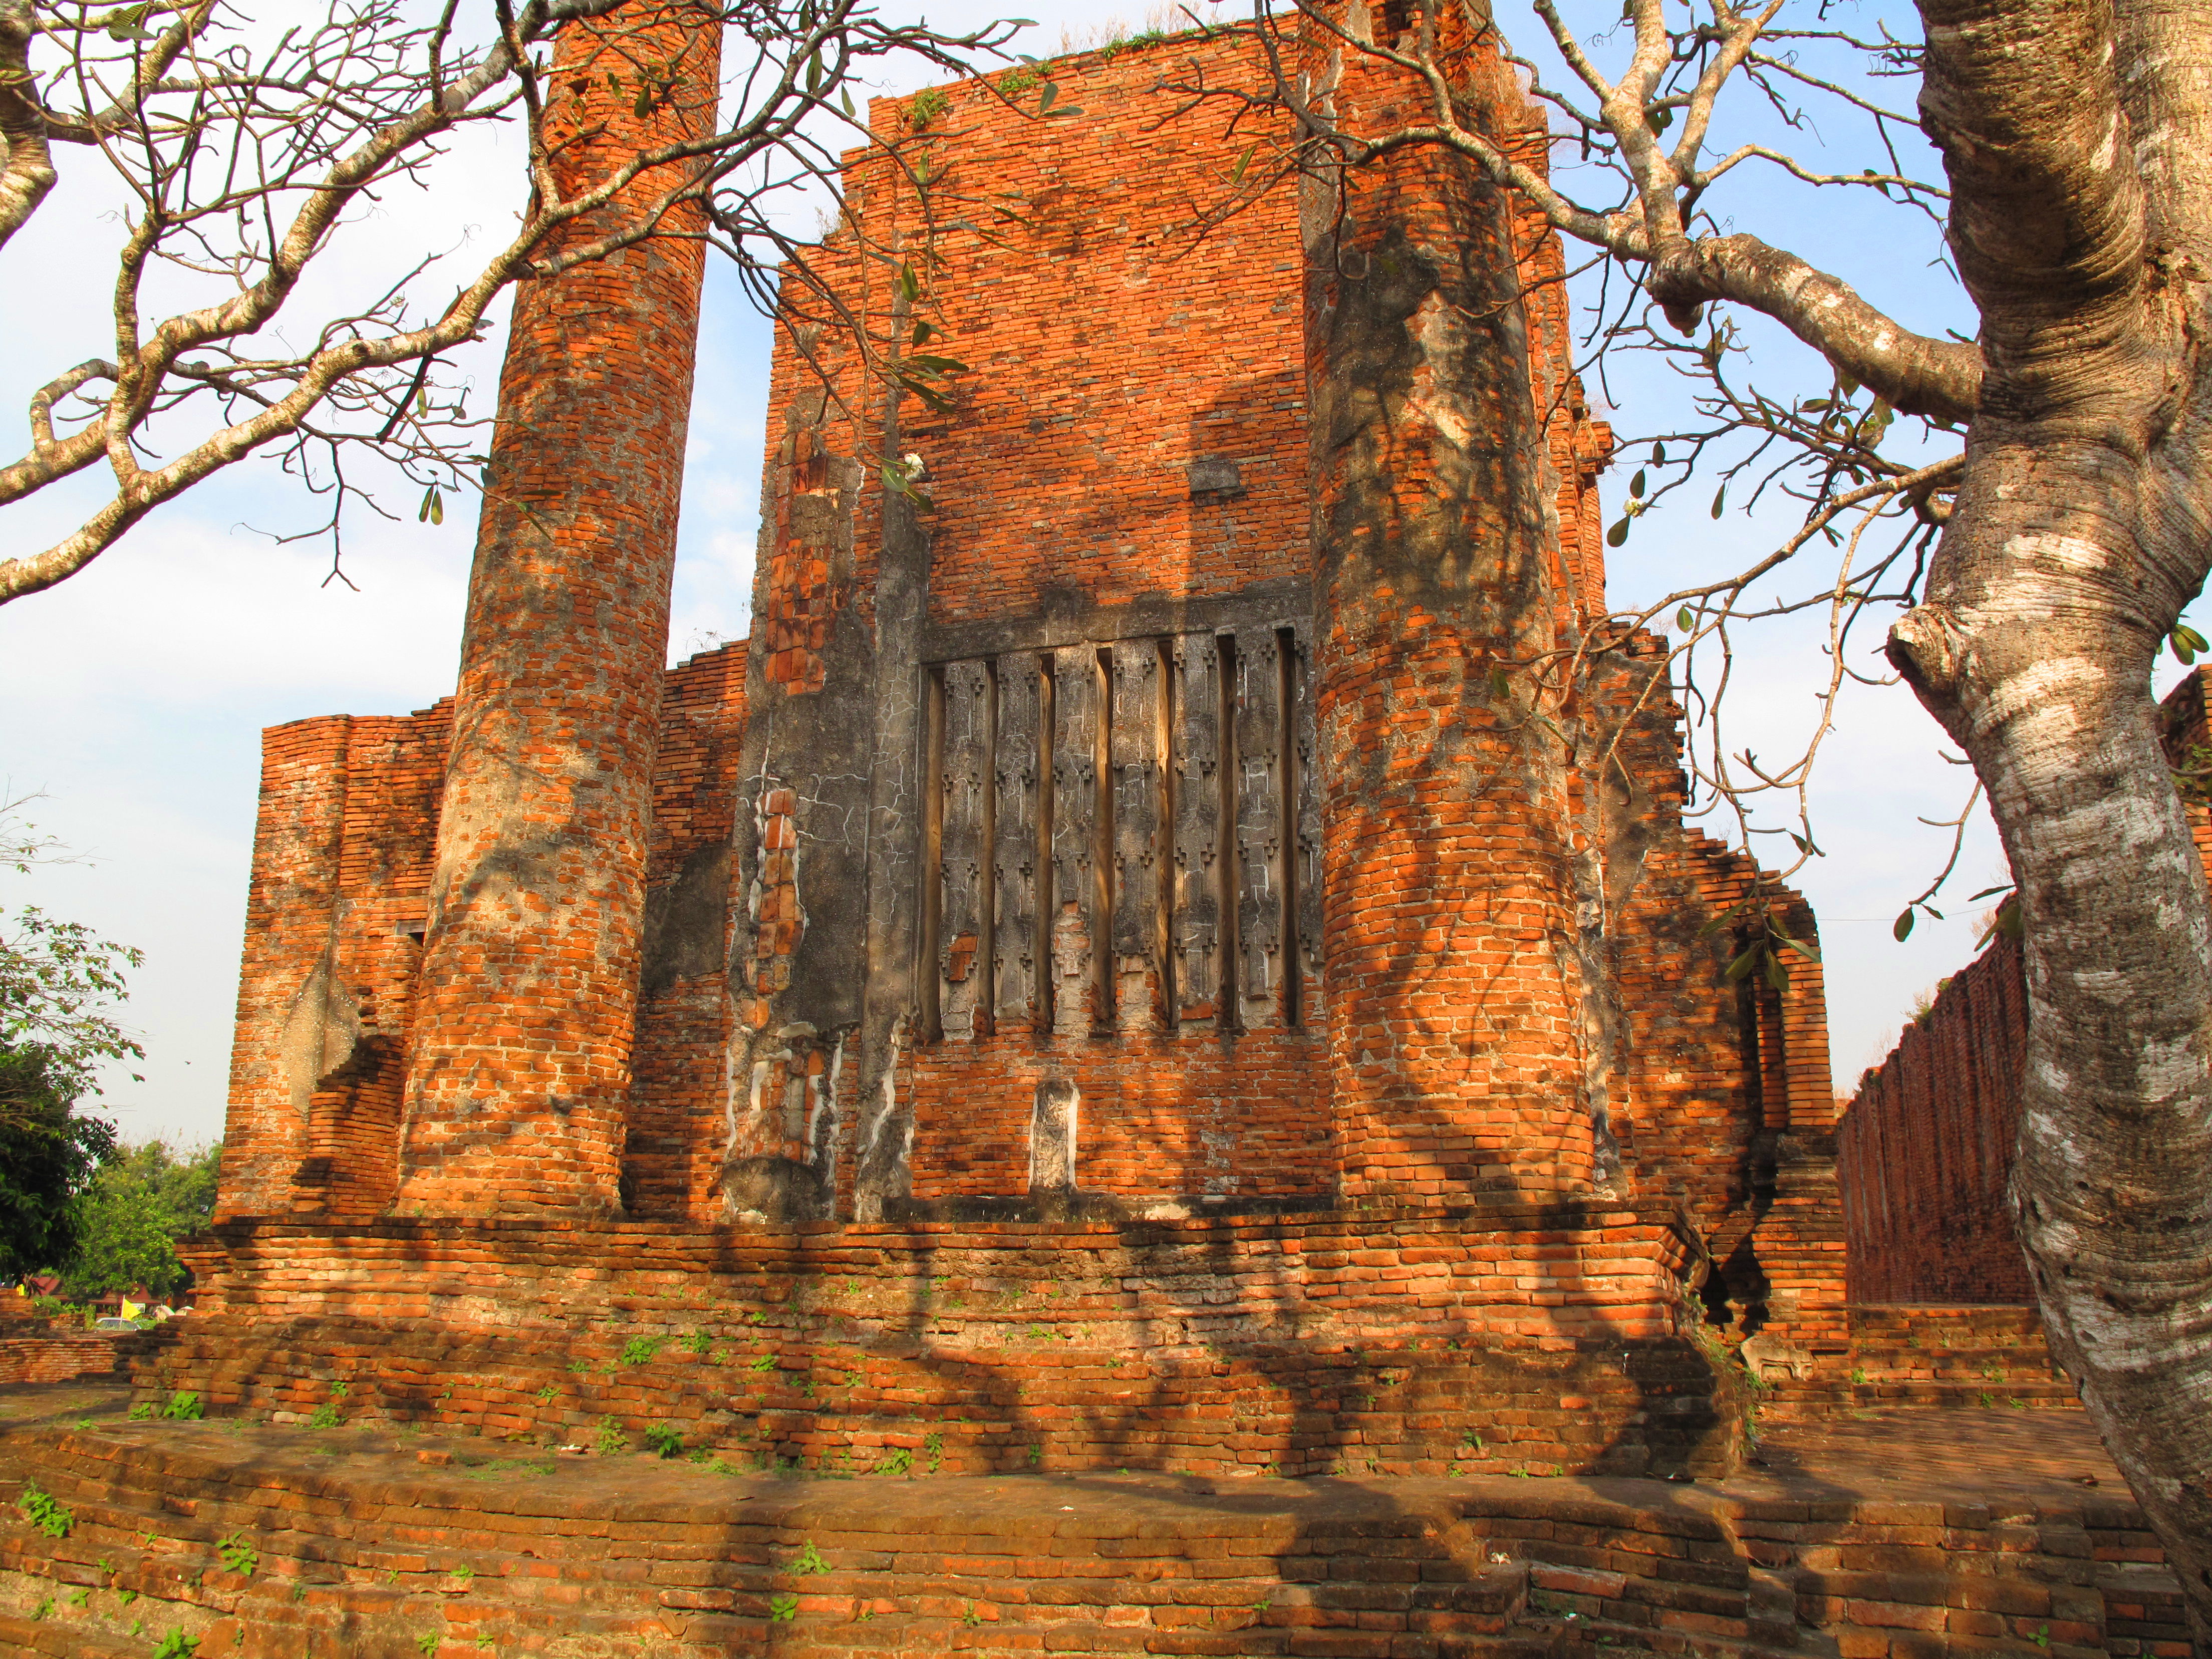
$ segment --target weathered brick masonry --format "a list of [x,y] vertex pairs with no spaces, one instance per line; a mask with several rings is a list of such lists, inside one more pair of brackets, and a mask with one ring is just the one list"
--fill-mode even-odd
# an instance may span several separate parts
[[[2034,1296],[2012,1222],[2008,1194],[2017,1139],[2028,1011],[2021,951],[2016,943],[1999,937],[1977,960],[1942,986],[1925,1015],[1908,1024],[1891,1055],[1864,1075],[1840,1123],[1839,1152],[1850,1241],[1850,1281],[1854,1299],[1863,1303],[2032,1304]],[[2159,714],[2169,764],[2182,769],[2208,742],[2206,671],[2199,668],[2168,693]],[[2185,806],[2200,855],[2212,871],[2212,815],[2200,793]]]
[[[1533,216],[1445,160],[1400,157],[1332,205],[1282,186],[1199,236],[1241,148],[1161,82],[1261,74],[1238,44],[1194,35],[1053,65],[1073,117],[1038,121],[972,82],[871,111],[904,164],[858,153],[819,269],[884,349],[957,357],[945,409],[892,396],[795,292],[774,371],[753,638],[659,672],[698,268],[662,243],[533,294],[518,314],[458,700],[400,720],[310,720],[268,733],[219,1230],[198,1261],[222,1312],[163,1348],[161,1376],[234,1405],[283,1405],[339,1370],[394,1414],[464,1410],[419,1382],[443,1367],[527,1380],[465,1410],[535,1434],[566,1419],[520,1407],[602,1340],[659,1328],[598,1299],[653,1275],[709,1334],[804,1305],[792,1366],[875,1380],[793,1411],[793,1454],[819,1457],[989,1396],[971,1455],[993,1468],[1053,1421],[1069,1460],[1318,1468],[1354,1441],[1410,1468],[1463,1431],[1577,1468],[1727,1462],[1735,1431],[1701,1323],[1833,1354],[1849,1344],[1820,972],[1797,963],[1784,992],[1725,980],[1765,898],[1793,936],[1816,936],[1803,902],[1685,824],[1680,740],[1655,638],[1606,635],[1595,476],[1613,442],[1571,374],[1559,247]],[[1540,165],[1542,130],[1486,37],[1447,43],[1472,112]],[[1367,1437],[1337,1372],[1385,1361],[1424,1401]],[[1406,89],[1317,58],[1339,107],[1384,109]],[[1538,710],[1537,668],[1582,651],[1588,672]],[[931,507],[885,486],[915,455]],[[1049,1318],[1021,1300],[1036,1283],[1066,1291]],[[667,1407],[725,1424],[726,1399]],[[991,1304],[951,1314],[944,1280]]]
[[[399,1129],[401,1200],[420,1213],[492,1213],[527,1207],[616,1209],[638,988],[647,842],[704,242],[658,237],[517,290],[468,605],[406,1079],[406,1111]],[[550,173],[566,195],[586,191],[637,149],[707,135],[715,120],[720,31],[689,0],[629,0],[613,18],[574,23],[560,34],[546,115]],[[559,232],[553,252],[605,235],[673,185],[665,170],[645,172],[608,206]],[[635,91],[650,64],[667,77],[669,95],[656,101]],[[696,209],[671,228],[701,228]]]

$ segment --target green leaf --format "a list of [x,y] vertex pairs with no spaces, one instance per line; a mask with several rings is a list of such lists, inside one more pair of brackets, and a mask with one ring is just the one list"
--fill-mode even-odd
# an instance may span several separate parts
[[1049,112],[1059,95],[1059,88],[1055,82],[1046,82],[1042,88],[1038,108],[1038,112],[1041,116]]
[[1491,670],[1489,683],[1494,698],[1502,702],[1510,696],[1510,689],[1509,678],[1503,667],[1494,666]]
[[1699,930],[1698,937],[1705,937],[1716,932],[1731,919],[1756,902],[1755,896],[1748,895],[1735,902],[1711,919]]
[[1893,939],[1903,943],[1911,934],[1916,918],[1912,907],[1907,907],[1898,917],[1893,927]]
[[840,88],[840,99],[843,112],[848,118],[857,118],[855,108],[848,88]]
[[1679,629],[1685,632],[1694,631],[1696,618],[1691,608],[1686,605],[1680,608],[1675,620]]
[[1724,508],[1726,487],[1724,483],[1717,492],[1711,508],[1711,517],[1717,521],[1722,515]]
[[1051,112],[1048,118],[1070,118],[1081,116],[1084,112],[1081,107],[1064,106]]
[[634,118],[643,118],[651,112],[653,100],[650,88],[642,86],[631,107]]
[[1861,389],[1860,382],[1845,372],[1837,370],[1837,382],[1840,395],[1847,401],[1854,398]]
[[1809,838],[1799,836],[1794,832],[1787,832],[1790,838],[1801,852],[1810,856],[1825,856],[1821,850]]
[[437,494],[436,487],[433,485],[428,489],[418,510],[418,523],[428,521],[433,504]]
[[2186,624],[2177,623],[2169,636],[2169,647],[2175,659],[2184,665],[2191,665],[2198,654],[2212,650],[2203,635]]
[[967,371],[968,366],[961,361],[939,356],[915,354],[909,356],[906,361],[932,374],[963,373]]
[[1971,896],[1969,902],[1986,897],[2011,891],[2013,887],[2012,884],[2007,883],[1984,889]]
[[1625,516],[1608,530],[1606,539],[1607,546],[1617,549],[1623,545],[1628,536],[1631,520]]
[[910,302],[918,297],[920,290],[919,280],[909,261],[902,264],[896,281],[896,290],[900,296]]
[[943,331],[926,319],[917,319],[915,322],[909,337],[909,346],[918,347],[924,343],[931,336]]
[[1240,184],[1259,147],[1259,141],[1255,140],[1242,154],[1231,171],[1231,185]]
[[1632,479],[1629,488],[1630,495],[1633,498],[1642,498],[1645,493],[1648,479],[1646,471],[1640,469]]
[[2004,902],[1999,909],[1996,919],[1996,928],[2005,938],[2016,941],[2021,938],[2024,931],[2021,908],[2016,893]]
[[1814,947],[1778,931],[1774,936],[1780,944],[1799,953],[1808,960],[1817,963],[1820,959],[1818,951]]
[[1832,406],[1831,400],[1825,398],[1807,399],[1800,407],[1805,411],[1820,411],[1829,410]]
[[1778,994],[1786,993],[1789,986],[1788,970],[1778,954],[1770,951],[1763,957],[1765,975],[1769,985]]
[[1655,136],[1665,134],[1672,125],[1674,116],[1673,110],[1662,108],[1652,112],[1650,118],[1650,126]]
[[811,94],[818,93],[821,83],[822,69],[818,48],[815,52],[810,54],[805,64],[805,76],[808,92]]
[[1729,982],[1738,982],[1746,978],[1756,965],[1764,949],[1764,941],[1757,941],[1730,962],[1725,970],[1723,978]]
[[443,524],[442,493],[434,484],[431,489],[428,504],[429,521],[434,526]]
[[1651,464],[1655,465],[1664,465],[1666,459],[1666,452],[1663,441],[1655,442]]
[[155,33],[143,27],[149,8],[146,3],[126,8],[110,15],[106,26],[106,32],[112,40],[120,42],[152,40]]

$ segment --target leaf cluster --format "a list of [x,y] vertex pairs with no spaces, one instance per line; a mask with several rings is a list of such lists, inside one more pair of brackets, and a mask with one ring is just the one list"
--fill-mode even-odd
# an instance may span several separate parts
[[94,1174],[75,1201],[76,1247],[61,1267],[70,1294],[85,1298],[142,1285],[161,1300],[175,1300],[190,1279],[174,1250],[175,1241],[205,1227],[213,1217],[222,1145],[179,1151],[155,1139],[113,1152]]

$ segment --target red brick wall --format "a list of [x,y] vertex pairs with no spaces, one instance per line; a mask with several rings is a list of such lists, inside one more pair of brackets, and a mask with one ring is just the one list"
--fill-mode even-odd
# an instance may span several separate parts
[[1248,1198],[1304,1194],[1319,1203],[1332,1198],[1335,1164],[1322,1083],[1321,1034],[1309,1030],[1273,1030],[1218,1039],[1123,1036],[1055,1046],[1036,1042],[1028,1034],[975,1044],[934,1043],[918,1049],[911,1068],[916,1109],[912,1180],[916,1198],[1019,1194],[1029,1189],[1030,1128],[1039,1084],[1064,1078],[1078,1090],[1075,1168],[1080,1189],[1129,1197]]
[[[617,1205],[645,904],[643,866],[705,245],[693,239],[657,239],[517,289],[469,604],[420,994],[422,1017],[410,1059],[401,1154],[401,1200],[418,1212],[481,1212],[545,1206],[609,1210]],[[605,18],[569,23],[559,35],[547,115],[553,176],[563,191],[587,190],[639,148],[704,135],[714,123],[720,28],[679,0],[631,0]],[[568,226],[551,244],[562,248],[608,233],[676,182],[665,171],[641,175],[607,210]],[[641,62],[671,64],[673,94],[640,114],[627,81]],[[698,229],[695,209],[678,215],[676,228]]]
[[[1817,966],[1796,963],[1786,995],[1726,983],[1737,930],[1699,930],[1748,890],[1751,866],[1685,829],[1674,708],[1650,699],[1621,738],[1620,801],[1553,752],[1520,688],[1497,704],[1488,672],[1563,640],[1602,597],[1603,564],[1594,482],[1611,446],[1570,375],[1558,246],[1504,204],[1471,225],[1451,217],[1460,184],[1419,169],[1362,201],[1363,224],[1468,258],[1462,284],[1518,266],[1523,321],[1464,347],[1475,372],[1464,414],[1518,435],[1487,460],[1430,435],[1388,487],[1449,477],[1474,513],[1452,546],[1516,559],[1514,581],[1473,574],[1432,605],[1413,586],[1348,582],[1336,603],[1334,734],[1317,746],[1309,703],[1284,709],[1285,775],[1309,775],[1321,751],[1389,761],[1376,785],[1339,773],[1331,981],[1302,934],[1295,995],[1235,1011],[1177,1002],[1171,1032],[1133,1021],[980,1021],[970,1042],[902,1038],[892,1083],[912,1103],[911,1197],[949,1201],[1026,1195],[1040,1085],[1073,1085],[1077,1188],[1138,1203],[1365,1196],[1452,1202],[1478,1183],[1572,1188],[1595,1180],[1589,1115],[1601,1097],[1621,1153],[1614,1191],[1686,1203],[1722,1251],[1740,1301],[1840,1299],[1839,1241],[1820,1231],[1819,1154],[1832,1125]],[[1273,585],[1294,594],[1312,574],[1299,228],[1285,191],[1193,245],[1185,234],[1221,163],[1198,117],[1146,131],[1173,102],[1153,88],[1196,55],[1212,75],[1254,73],[1232,47],[1185,40],[1054,67],[1078,120],[1019,124],[969,85],[915,135],[908,103],[879,102],[872,118],[926,149],[950,189],[989,178],[1027,203],[997,244],[944,228],[920,302],[972,371],[956,379],[954,414],[909,417],[900,439],[929,465],[932,625],[970,628],[1125,603],[1170,606],[1142,635],[1174,637],[1174,606]],[[377,1042],[408,1041],[406,919],[421,917],[438,811],[426,781],[445,750],[447,714],[325,724],[272,732],[267,847],[257,855],[252,994],[241,1000],[237,1163],[276,1176],[225,1190],[227,1216],[319,1204],[337,1216],[373,1214],[392,1197],[378,1149],[390,1126],[389,1075],[373,1047],[313,1104],[323,1139],[286,1136],[261,1057],[326,945]],[[736,1116],[726,1068],[739,1021],[757,1024],[806,913],[793,880],[797,803],[743,787],[749,647],[740,642],[665,675],[653,765],[634,1051],[619,1094],[620,1197],[632,1215],[715,1219]],[[820,671],[832,629],[872,612],[881,535],[873,398],[831,335],[813,341],[864,426],[827,407],[790,338],[775,359],[757,659],[769,713],[875,690],[826,684]],[[853,178],[855,222],[882,246],[919,246],[919,204],[871,160]],[[1495,126],[1534,146],[1528,115],[1496,60],[1470,48],[1463,67]],[[848,224],[823,258],[881,324],[893,307],[879,262],[854,258]],[[764,924],[734,1005],[724,974],[732,918],[757,905]],[[1644,640],[1602,672],[1592,705],[1624,712]],[[1192,495],[1190,463],[1233,460],[1240,487]],[[757,893],[742,890],[732,838],[768,838]],[[810,1054],[843,1091],[855,1088],[852,1049],[820,1042]],[[1613,984],[1610,1035],[1594,1040],[1582,993]],[[526,1033],[562,1028],[582,1004],[561,991],[555,1013],[515,1022]],[[1319,812],[1291,827],[1286,868],[1322,841]],[[1572,948],[1581,917],[1606,911],[1601,954]],[[316,1156],[331,1167],[320,1199],[291,1184]],[[1815,938],[1800,899],[1773,898],[1798,938]],[[458,991],[432,972],[438,1023]],[[1332,1106],[1328,1043],[1344,1054]],[[1340,1021],[1339,988],[1366,1000]]]
[[307,1110],[314,1083],[323,1073],[321,1035],[287,1044],[287,1028],[329,945],[336,915],[338,859],[346,800],[345,747],[353,721],[341,715],[299,721],[264,730],[258,807],[246,923],[218,1202],[219,1215],[277,1213],[290,1208],[291,1180],[304,1155]]
[[[1347,1194],[1427,1200],[1472,1186],[1536,1193],[1588,1187],[1595,1172],[1583,1045],[1587,963],[1579,952],[1570,764],[1539,691],[1537,665],[1559,649],[1578,594],[1549,518],[1559,487],[1547,475],[1547,383],[1562,380],[1559,362],[1534,356],[1518,300],[1521,216],[1454,155],[1412,149],[1344,174],[1340,198],[1316,204],[1307,268],[1307,352],[1312,395],[1324,908],[1333,1092]],[[1437,17],[1438,52],[1475,121],[1508,147],[1542,153],[1540,124],[1487,34],[1453,11]],[[1426,89],[1418,80],[1334,47],[1304,66],[1349,127],[1386,127],[1419,110]]]
[[272,728],[264,734],[263,780],[221,1189],[222,1213],[270,1213],[300,1208],[353,1217],[378,1213],[394,1195],[401,1079],[410,1026],[426,890],[451,724],[450,702],[406,717],[337,717]]
[[[1259,70],[1249,50],[1190,38],[1147,50],[1077,55],[1053,64],[1053,79],[1081,116],[1043,124],[1015,113],[977,84],[954,85],[915,145],[945,171],[936,214],[974,219],[981,230],[942,228],[933,243],[939,264],[917,312],[943,323],[945,353],[969,365],[950,415],[908,410],[903,441],[925,458],[934,501],[929,616],[936,622],[988,620],[1050,605],[1115,605],[1149,596],[1208,596],[1311,574],[1299,280],[1302,256],[1293,192],[1278,188],[1199,241],[1190,233],[1252,135],[1228,135],[1213,109],[1183,113],[1158,84],[1200,64],[1209,75],[1252,84]],[[864,202],[870,231],[883,239],[921,234],[921,204],[878,184]],[[1193,500],[1188,466],[1201,459],[1237,463],[1242,493]],[[877,129],[909,131],[913,100],[875,105]],[[1011,206],[1012,219],[941,198],[965,190]]]
[[[263,806],[257,841],[222,1190],[222,1214],[319,1212],[338,1218],[380,1214],[396,1199],[401,1079],[416,1014],[416,981],[453,711],[451,699],[405,717],[339,717],[272,728],[264,735]],[[656,896],[708,876],[715,940],[649,979],[640,1010],[640,1077],[629,1101],[625,1170],[641,1213],[705,1212],[718,1159],[721,1056],[730,1023],[721,957],[727,913],[726,865],[712,858],[727,842],[734,799],[746,642],[739,640],[665,672],[647,884]]]
[[[1840,1163],[1853,1300],[1864,1303],[2033,1303],[2033,1289],[2012,1223],[2007,1194],[2019,1131],[2021,1082],[2027,1049],[2027,998],[2020,946],[1999,937],[1966,969],[1943,983],[1927,1014],[1908,1024],[1890,1056],[1863,1075],[1840,1124]],[[2167,694],[2158,717],[2170,764],[2187,765],[2190,748],[2208,743],[2206,669],[2199,668]],[[2212,821],[2200,787],[2187,809],[2199,854],[2212,870]]]
[[0,1386],[24,1383],[53,1383],[84,1379],[120,1377],[125,1374],[125,1355],[142,1346],[137,1333],[68,1329],[27,1321],[9,1321],[0,1336]]
[[1943,987],[1927,1017],[1908,1025],[1891,1056],[1863,1079],[1844,1118],[1841,1159],[1853,1298],[1862,1303],[2027,1303],[2033,1295],[2008,1211],[2006,1195],[2018,1130],[2020,1085],[2027,1036],[2026,996],[2019,946],[2002,939]]
[[[739,640],[691,659],[667,673],[654,775],[647,959],[640,1002],[624,1159],[624,1207],[636,1214],[702,1217],[714,1213],[723,1141],[724,1059],[733,1023],[726,966],[732,865],[727,854],[739,793],[738,752],[745,726],[744,683],[749,641]],[[689,927],[681,942],[670,935]]]
[[1705,1299],[1717,1316],[1764,1308],[1766,1323],[1789,1325],[1807,1340],[1842,1340],[1845,1277],[1833,1173],[1834,1102],[1829,1069],[1823,971],[1820,963],[1784,947],[1788,989],[1778,993],[1759,972],[1731,984],[1725,968],[1758,937],[1760,911],[1771,911],[1782,932],[1818,952],[1818,923],[1799,894],[1758,879],[1751,860],[1681,823],[1687,797],[1678,704],[1650,676],[1662,659],[1664,641],[1645,635],[1627,641],[1593,679],[1594,729],[1620,763],[1583,787],[1599,792],[1609,856],[1606,883],[1621,1030],[1616,1048],[1621,1086],[1613,1126],[1637,1191],[1680,1196],[1706,1234],[1716,1263]]

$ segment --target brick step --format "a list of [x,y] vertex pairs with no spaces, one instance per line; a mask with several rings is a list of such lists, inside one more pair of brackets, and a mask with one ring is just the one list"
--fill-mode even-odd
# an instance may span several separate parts
[[1994,1364],[2047,1367],[2052,1364],[2047,1347],[2039,1340],[2032,1342],[1980,1345],[1946,1344],[1942,1345],[1854,1341],[1847,1356],[1839,1356],[1838,1363],[1904,1365],[1940,1364]]
[[[158,1472],[162,1501],[116,1502],[125,1493],[94,1492],[81,1476],[88,1462],[98,1474],[103,1461],[81,1454],[49,1474],[48,1489],[76,1510],[76,1530],[46,1547],[52,1575],[66,1581],[182,1595],[185,1585],[241,1607],[277,1598],[276,1613],[302,1585],[313,1616],[370,1598],[464,1613],[489,1626],[573,1632],[586,1626],[611,1638],[644,1629],[674,1607],[765,1622],[783,1595],[820,1604],[860,1602],[916,1619],[951,1596],[988,1607],[1006,1585],[954,1571],[889,1572],[839,1561],[833,1546],[827,1574],[793,1577],[794,1546],[787,1540],[731,1539],[690,1558],[668,1555],[651,1522],[611,1527],[604,1537],[555,1540],[560,1564],[500,1548],[512,1536],[477,1512],[416,1505],[416,1525],[450,1537],[387,1537],[382,1516],[363,1516],[364,1536],[346,1536],[313,1513],[290,1505],[272,1513],[260,1489],[210,1486]],[[1201,1607],[1233,1607],[1267,1601],[1277,1621],[1322,1632],[1377,1611],[1414,1619],[1427,1633],[1462,1638],[1502,1634],[1522,1603],[1522,1569],[1480,1566],[1480,1548],[1455,1526],[1436,1536],[1433,1522],[1411,1515],[1376,1518],[1345,1531],[1325,1525],[1307,1529],[1300,1550],[1330,1554],[1333,1577],[1320,1583],[1283,1583],[1278,1573],[1208,1580]],[[1023,1597],[1042,1613],[1095,1602],[1101,1587],[1097,1577],[1054,1575],[1042,1561],[1022,1581]],[[235,1531],[260,1554],[251,1580],[222,1570],[215,1541]],[[398,1585],[364,1585],[358,1579],[397,1571]],[[141,1548],[147,1531],[180,1548]],[[465,1590],[454,1592],[454,1568],[473,1570]],[[19,1547],[7,1564],[33,1567]],[[1421,1582],[1402,1582],[1416,1559]]]
[[80,1621],[50,1618],[40,1620],[0,1613],[0,1651],[12,1655],[40,1656],[42,1659],[144,1659],[155,1644],[120,1635],[112,1636],[86,1629]]
[[2018,1400],[2033,1408],[2073,1408],[2080,1403],[2072,1384],[2022,1381],[1957,1382],[1920,1379],[1890,1379],[1856,1382],[1824,1379],[1779,1384],[1760,1401],[1762,1412],[1781,1404],[1820,1401],[1865,1407],[1900,1406],[2002,1408]]

